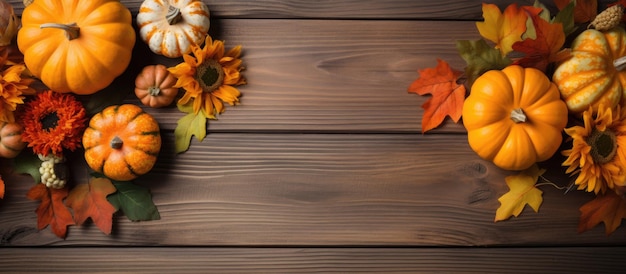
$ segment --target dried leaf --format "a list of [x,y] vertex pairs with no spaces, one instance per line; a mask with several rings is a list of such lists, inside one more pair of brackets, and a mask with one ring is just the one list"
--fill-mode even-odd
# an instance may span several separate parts
[[456,82],[463,73],[451,69],[448,63],[442,60],[438,59],[438,67],[419,70],[420,77],[413,82],[408,89],[408,92],[412,92],[421,95],[431,94],[433,96],[422,105],[425,111],[422,121],[422,133],[439,126],[444,120],[446,116],[450,116],[455,123],[461,118],[463,103],[465,98],[466,92],[465,86]]
[[515,61],[515,63],[524,67],[533,67],[545,72],[549,63],[557,62],[566,59],[569,55],[569,50],[562,48],[565,41],[565,35],[563,31],[563,27],[561,23],[550,23],[535,15],[533,19],[536,35],[534,39],[528,38],[522,41],[517,42],[513,45],[513,49],[518,52],[525,53],[524,57]]
[[573,14],[573,19],[575,23],[584,23],[592,21],[596,17],[598,10],[598,0],[554,0],[555,4],[560,11],[562,11],[570,5],[574,5]]
[[112,228],[112,217],[116,210],[107,200],[107,196],[117,191],[116,189],[108,178],[91,178],[87,184],[80,184],[74,187],[64,203],[73,210],[74,215],[74,219],[78,225],[83,224],[90,217],[97,227],[104,233],[110,235]]
[[41,230],[50,225],[52,232],[60,238],[65,238],[67,233],[67,227],[75,224],[72,214],[63,202],[63,199],[68,196],[68,191],[67,187],[62,189],[50,189],[42,184],[37,184],[29,190],[26,197],[32,200],[39,200],[40,204],[37,209],[36,212],[38,219],[38,229]]
[[206,130],[207,120],[206,116],[202,110],[196,114],[194,114],[191,104],[187,104],[189,105],[183,106],[178,105],[179,110],[188,114],[178,120],[177,125],[174,132],[175,136],[175,147],[176,153],[180,153],[185,152],[189,148],[192,136],[195,135],[198,140],[201,141],[206,137]]
[[145,187],[137,185],[131,182],[113,182],[118,191],[108,197],[109,202],[118,209],[121,209],[130,221],[143,221],[156,220],[160,219],[160,214],[152,199],[149,189]]
[[491,70],[500,70],[511,64],[512,61],[508,58],[501,55],[499,51],[489,46],[483,39],[472,41],[460,40],[455,43],[460,56],[464,59],[467,64],[465,71],[465,77],[467,77],[467,86],[471,86],[476,79],[485,72]]
[[608,236],[615,231],[621,224],[623,218],[626,218],[626,200],[612,191],[609,191],[605,194],[598,194],[595,199],[588,202],[579,208],[581,212],[578,229],[579,234],[588,230],[589,230],[597,225],[602,221],[605,225],[605,231]]
[[535,185],[539,177],[546,171],[538,168],[535,164],[532,167],[516,175],[507,176],[505,179],[510,191],[503,195],[498,199],[501,205],[496,211],[495,222],[505,220],[513,216],[517,217],[523,210],[527,203],[537,213],[543,200],[542,195],[542,191],[535,187]]
[[533,13],[539,13],[541,9],[535,9],[532,7],[519,7],[516,3],[510,4],[502,14],[496,5],[492,4],[483,3],[482,7],[484,22],[477,22],[476,25],[482,37],[495,43],[495,48],[499,49],[502,55],[505,55],[512,51],[512,45],[516,42],[522,40],[522,35],[526,32],[527,26],[526,28],[529,10]]

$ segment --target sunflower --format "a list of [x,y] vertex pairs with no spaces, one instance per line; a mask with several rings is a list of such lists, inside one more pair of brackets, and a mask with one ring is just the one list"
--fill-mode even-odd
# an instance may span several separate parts
[[[18,104],[23,104],[24,95],[29,95],[34,94],[35,90],[29,87],[29,86],[34,80],[27,77],[22,77],[22,74],[26,69],[25,65],[21,64],[16,64],[6,68],[0,75],[0,121],[9,122],[15,122],[14,113]],[[0,64],[0,68],[4,68],[4,64]]]
[[72,95],[59,93],[48,90],[44,92],[37,94],[34,99],[26,104],[24,111],[19,121],[24,127],[22,138],[32,148],[34,152],[40,155],[45,156],[52,154],[56,156],[62,156],[62,152],[64,148],[72,151],[79,147],[82,139],[82,133],[86,126],[86,111],[80,102],[75,99]]
[[186,92],[178,102],[179,105],[186,105],[192,100],[194,114],[196,114],[203,108],[206,117],[214,119],[215,115],[224,111],[224,102],[233,105],[238,104],[240,93],[234,86],[245,84],[245,80],[240,73],[242,61],[240,58],[241,52],[241,46],[238,46],[225,53],[224,45],[223,41],[217,40],[213,41],[211,37],[207,36],[203,49],[196,45],[192,47],[193,56],[187,54],[183,55],[184,62],[168,69],[172,74],[178,78],[175,87],[183,88]]
[[619,192],[621,187],[626,185],[626,111],[618,106],[616,110],[600,105],[594,119],[591,108],[583,113],[584,126],[573,126],[564,130],[573,139],[572,149],[562,151],[563,155],[569,157],[563,162],[563,166],[569,166],[565,173],[578,173],[575,183],[579,190],[583,189],[589,192],[604,193],[608,188]]

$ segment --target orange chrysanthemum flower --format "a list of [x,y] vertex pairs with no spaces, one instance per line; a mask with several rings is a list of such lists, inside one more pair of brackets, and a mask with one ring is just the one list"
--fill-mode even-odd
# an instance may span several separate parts
[[35,99],[26,103],[24,111],[19,121],[24,127],[22,138],[32,148],[35,153],[45,156],[52,154],[56,156],[62,156],[63,149],[68,149],[72,151],[79,147],[81,143],[83,130],[85,129],[87,119],[85,110],[81,103],[75,99],[75,97],[69,94],[63,94],[55,92],[49,90],[36,95]]
[[225,110],[223,102],[233,105],[238,104],[240,93],[234,86],[245,84],[245,80],[240,73],[242,61],[240,58],[241,52],[241,46],[238,46],[225,53],[224,45],[223,41],[217,40],[213,41],[211,37],[207,36],[204,48],[197,46],[192,47],[193,56],[187,54],[183,55],[184,62],[168,69],[172,74],[178,78],[175,87],[183,88],[186,92],[178,102],[179,105],[185,105],[193,99],[193,110],[196,114],[202,109],[207,117],[214,119],[216,114],[221,113]]
[[579,191],[583,189],[589,192],[603,193],[608,189],[612,189],[618,192],[620,188],[626,185],[626,109],[617,108],[617,111],[600,105],[594,119],[592,116],[593,112],[591,108],[583,113],[584,126],[574,126],[564,130],[573,140],[572,149],[562,151],[563,155],[569,157],[563,162],[563,166],[569,166],[566,172],[570,173],[575,172],[579,174],[575,181]]
[[[24,95],[34,94],[35,90],[28,86],[33,82],[33,79],[22,77],[22,74],[26,69],[25,65],[21,64],[17,64],[7,67],[0,75],[0,121],[9,122],[15,122],[14,112],[16,109],[18,104],[23,104]],[[4,65],[0,64],[0,68]]]

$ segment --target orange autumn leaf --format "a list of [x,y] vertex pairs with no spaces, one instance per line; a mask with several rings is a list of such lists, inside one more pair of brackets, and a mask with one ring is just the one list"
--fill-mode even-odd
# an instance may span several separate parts
[[462,72],[451,69],[448,63],[437,58],[438,63],[437,67],[419,70],[420,77],[413,82],[408,89],[408,92],[412,92],[421,95],[431,94],[433,96],[425,102],[422,106],[425,110],[422,120],[422,133],[435,128],[442,124],[446,116],[450,116],[455,123],[459,121],[462,113],[463,103],[465,99],[466,91],[465,86],[457,83],[458,78],[462,75]]
[[515,3],[511,4],[501,13],[497,5],[484,3],[483,2],[482,7],[484,22],[477,22],[476,25],[478,30],[482,37],[495,43],[495,47],[504,55],[512,51],[512,46],[514,43],[522,40],[522,35],[526,32],[527,28],[526,24],[528,19],[528,14],[535,15],[540,13],[541,9],[528,6],[520,7]]
[[615,231],[621,224],[623,218],[626,218],[626,200],[612,191],[610,191],[603,195],[599,193],[596,198],[580,207],[581,214],[579,222],[578,231],[580,233],[589,230],[597,225],[602,221],[605,225],[605,231],[608,236]]
[[4,182],[1,177],[0,175],[0,199],[4,197],[5,190],[5,186]]
[[97,227],[104,233],[108,235],[111,233],[112,227],[112,218],[116,210],[108,201],[106,197],[110,194],[116,192],[116,189],[109,179],[103,178],[91,178],[87,184],[81,184],[73,188],[66,200],[66,205],[70,207],[74,213],[74,218],[77,224],[80,225],[84,223],[88,218],[91,218]]
[[[583,23],[592,21],[596,17],[598,10],[598,0],[577,0],[574,9],[574,23]],[[572,0],[554,0],[555,4],[559,10],[563,10]]]
[[65,238],[67,231],[67,227],[75,224],[70,211],[63,202],[63,200],[68,194],[68,188],[58,189],[50,189],[42,184],[37,184],[28,191],[27,197],[32,200],[39,200],[40,204],[36,211],[38,218],[38,229],[41,230],[50,225],[52,232],[60,238]]
[[569,57],[571,52],[567,49],[561,49],[565,41],[565,34],[561,23],[551,23],[537,16],[533,16],[532,19],[536,34],[536,39],[527,38],[514,44],[513,45],[513,49],[518,52],[525,53],[525,56],[513,63],[525,67],[533,67],[545,72],[548,65],[550,63],[561,61]]

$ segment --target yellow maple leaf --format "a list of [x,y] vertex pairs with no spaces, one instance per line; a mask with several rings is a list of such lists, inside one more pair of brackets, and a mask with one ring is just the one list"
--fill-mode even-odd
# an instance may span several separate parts
[[502,205],[496,210],[495,222],[505,220],[513,216],[517,217],[521,213],[527,203],[536,213],[537,212],[543,200],[542,195],[542,191],[538,189],[535,185],[540,175],[541,175],[546,171],[543,169],[539,169],[535,164],[532,167],[516,175],[507,176],[505,179],[510,191],[501,196],[498,200]]
[[516,42],[522,40],[522,35],[526,32],[527,28],[528,13],[531,7],[520,7],[515,3],[511,4],[501,13],[499,8],[494,4],[483,3],[482,7],[484,22],[477,22],[476,25],[478,30],[482,37],[495,43],[495,47],[504,55],[505,55],[512,51],[512,45]]

